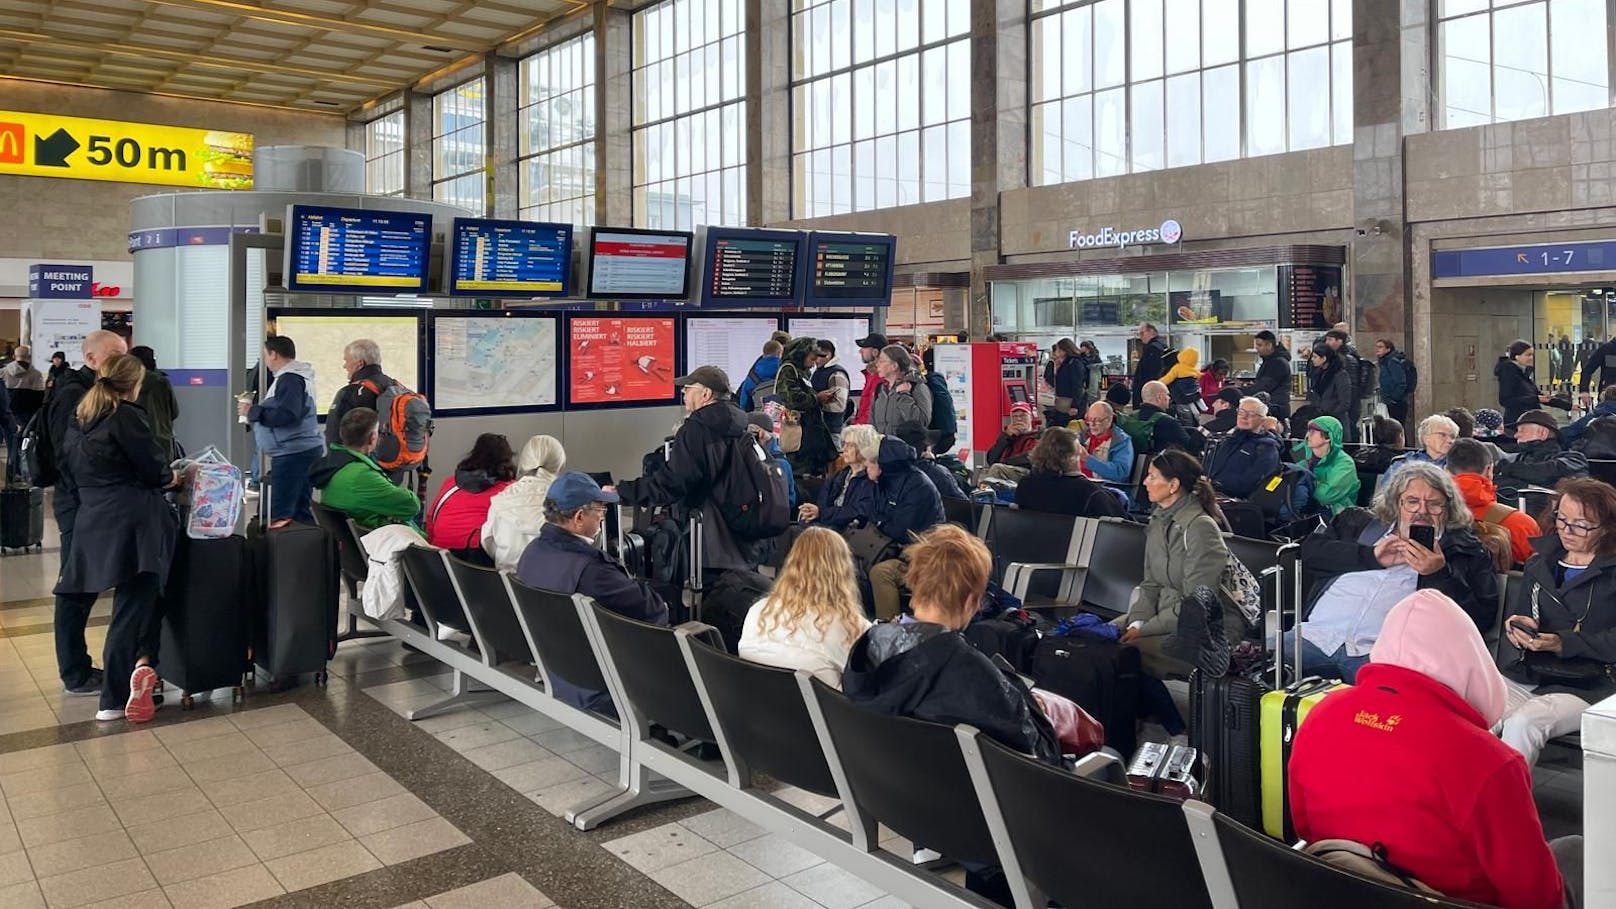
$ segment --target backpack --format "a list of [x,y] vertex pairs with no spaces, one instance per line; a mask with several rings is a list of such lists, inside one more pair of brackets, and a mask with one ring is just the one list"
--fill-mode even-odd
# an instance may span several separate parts
[[749,371],[746,379],[754,383],[748,393],[748,403],[751,409],[757,409],[766,398],[775,396],[775,392],[778,375],[765,380],[758,374],[758,365],[761,361],[761,357],[753,365]]
[[384,390],[371,380],[364,380],[359,384],[377,396],[376,411],[380,417],[379,436],[373,459],[379,467],[387,471],[418,466],[424,462],[433,428],[431,408],[424,395],[411,391],[396,380]]
[[789,493],[783,468],[748,434],[729,440],[730,449],[726,465],[712,490],[712,496],[724,524],[737,539],[752,541],[773,538],[785,532],[790,524]]
[[1168,386],[1171,402],[1177,405],[1194,405],[1200,403],[1202,399],[1198,378],[1192,377],[1183,377],[1173,381]]
[[1475,530],[1478,538],[1493,559],[1495,568],[1499,573],[1507,573],[1513,569],[1515,562],[1513,554],[1513,536],[1501,523],[1518,510],[1496,502],[1476,521]]
[[1258,486],[1247,499],[1262,508],[1266,518],[1271,522],[1284,523],[1301,519],[1314,510],[1311,503],[1315,482],[1312,473],[1302,464],[1282,464],[1280,470]]
[[48,487],[54,485],[59,478],[56,457],[49,433],[48,406],[43,406],[37,410],[24,427],[18,439],[18,452],[23,478],[33,487]]
[[1132,439],[1136,454],[1149,451],[1154,445],[1154,429],[1157,421],[1167,416],[1167,412],[1158,412],[1146,420],[1142,420],[1135,414],[1129,414],[1118,416],[1116,422]]
[[931,393],[932,399],[932,412],[928,429],[938,431],[945,436],[954,435],[957,431],[957,416],[946,380],[940,373],[932,372],[925,377],[925,382]]

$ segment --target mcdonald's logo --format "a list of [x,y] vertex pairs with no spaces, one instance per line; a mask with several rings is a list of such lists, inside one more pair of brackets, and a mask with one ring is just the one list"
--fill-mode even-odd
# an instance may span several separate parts
[[0,122],[0,163],[19,164],[25,163],[26,132],[23,124],[11,122]]

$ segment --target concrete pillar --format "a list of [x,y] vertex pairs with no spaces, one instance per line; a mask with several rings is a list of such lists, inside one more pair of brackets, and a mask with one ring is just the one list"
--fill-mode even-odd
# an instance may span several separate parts
[[596,224],[628,227],[634,223],[633,195],[632,112],[632,13],[597,3],[593,8],[596,55]]
[[746,107],[746,158],[747,224],[763,226],[791,219],[792,177],[790,101],[791,91],[790,0],[747,0],[745,49]]
[[517,60],[490,53],[485,57],[485,81],[487,102],[485,108],[485,216],[512,219],[518,218],[520,204],[520,177],[517,162],[523,125],[517,115],[520,103],[519,64]]
[[1027,178],[1027,7],[1024,0],[973,0],[971,29],[972,109],[971,283],[967,321],[972,337],[980,338],[990,330],[987,287],[982,278],[984,267],[1000,263],[1000,192],[1025,187]]
[[[1425,132],[1429,122],[1429,36],[1427,4],[1385,0],[1353,0],[1354,225],[1356,234],[1349,253],[1353,330],[1359,350],[1370,350],[1374,337],[1389,336],[1410,355],[1423,375],[1432,375],[1428,345],[1419,342],[1428,336],[1417,326],[1410,295],[1411,282],[1408,232],[1404,214],[1404,136]],[[1423,382],[1416,398],[1428,398],[1428,384]],[[1423,413],[1424,400],[1416,400],[1415,413]]]
[[432,196],[432,166],[433,104],[431,95],[409,89],[405,94],[406,145],[405,180],[405,195],[411,198],[430,200]]

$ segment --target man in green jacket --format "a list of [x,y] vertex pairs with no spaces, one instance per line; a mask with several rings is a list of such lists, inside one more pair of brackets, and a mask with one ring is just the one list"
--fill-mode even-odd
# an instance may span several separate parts
[[1342,448],[1343,426],[1337,418],[1319,415],[1308,422],[1306,438],[1294,446],[1295,461],[1305,466],[1314,477],[1313,500],[1333,514],[1338,514],[1346,508],[1355,506],[1360,487],[1355,462]]
[[414,524],[421,508],[420,498],[413,492],[395,485],[370,456],[378,441],[378,416],[375,410],[363,407],[349,409],[341,418],[338,433],[340,444],[330,444],[327,453],[309,470],[312,483],[320,493],[320,503],[349,515],[364,532],[388,524]]

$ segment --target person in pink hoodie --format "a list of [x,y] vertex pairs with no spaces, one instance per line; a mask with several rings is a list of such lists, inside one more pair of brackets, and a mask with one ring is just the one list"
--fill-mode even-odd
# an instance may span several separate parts
[[1436,590],[1419,590],[1392,608],[1354,687],[1333,692],[1312,710],[1296,735],[1287,781],[1296,835],[1308,841],[1339,838],[1384,848],[1387,862],[1447,896],[1510,909],[1560,909],[1577,906],[1582,882],[1582,837],[1567,837],[1547,844],[1533,798],[1531,774],[1522,756],[1491,733],[1506,708],[1506,686],[1472,620],[1452,599]]

